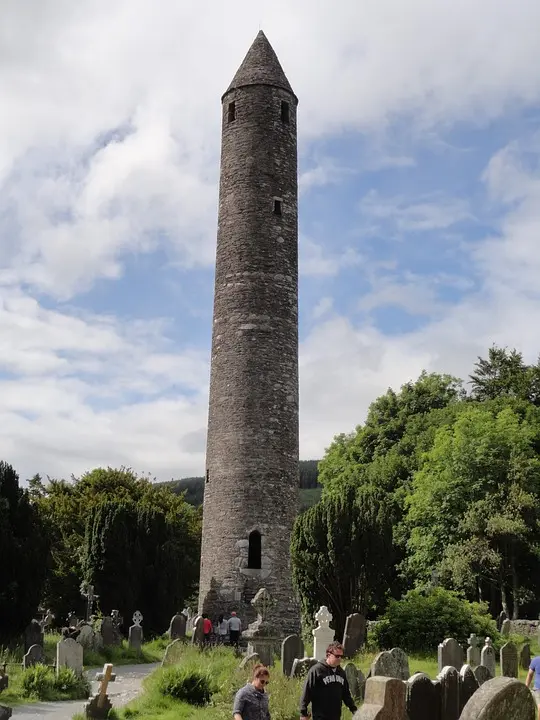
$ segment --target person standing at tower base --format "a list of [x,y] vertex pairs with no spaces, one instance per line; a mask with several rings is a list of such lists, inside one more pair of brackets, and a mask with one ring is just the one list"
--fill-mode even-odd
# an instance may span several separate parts
[[238,648],[240,636],[241,628],[241,622],[237,615],[235,611],[231,611],[231,616],[228,621],[228,627],[230,640],[230,644],[234,647]]

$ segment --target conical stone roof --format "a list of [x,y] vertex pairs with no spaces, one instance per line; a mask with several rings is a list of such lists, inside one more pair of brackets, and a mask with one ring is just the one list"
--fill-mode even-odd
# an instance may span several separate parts
[[224,95],[234,89],[251,85],[269,85],[282,88],[295,95],[274,50],[262,30],[258,34]]

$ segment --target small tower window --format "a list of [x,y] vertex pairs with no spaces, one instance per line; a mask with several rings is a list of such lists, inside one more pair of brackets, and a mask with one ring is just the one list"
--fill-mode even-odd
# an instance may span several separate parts
[[286,124],[289,124],[290,120],[290,107],[289,103],[285,101],[281,101],[281,121]]
[[274,198],[273,213],[276,215],[281,216],[282,214],[282,200],[278,198]]
[[248,569],[261,569],[261,535],[259,531],[255,530],[249,534],[248,559]]
[[236,118],[236,110],[235,103],[234,101],[229,103],[228,108],[228,121],[229,123],[235,120]]
[[209,470],[207,467],[205,474],[205,483],[207,484],[209,481]]

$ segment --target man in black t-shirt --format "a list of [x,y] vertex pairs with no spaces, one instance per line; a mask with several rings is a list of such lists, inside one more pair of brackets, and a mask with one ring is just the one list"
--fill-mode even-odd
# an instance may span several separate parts
[[300,704],[300,714],[301,720],[307,720],[311,717],[307,707],[311,702],[313,720],[339,720],[341,716],[341,707],[343,702],[354,714],[357,708],[351,695],[349,685],[345,673],[340,665],[343,654],[343,648],[340,642],[333,642],[327,647],[325,661],[319,662],[309,670],[304,686]]

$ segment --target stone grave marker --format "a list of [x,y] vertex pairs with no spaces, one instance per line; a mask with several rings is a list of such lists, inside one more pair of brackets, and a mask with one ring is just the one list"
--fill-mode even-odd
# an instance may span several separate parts
[[143,641],[143,630],[141,624],[143,620],[143,614],[139,611],[135,611],[132,617],[133,625],[129,629],[128,639],[129,647],[137,652],[141,652]]
[[497,631],[501,632],[502,625],[505,619],[506,620],[507,619],[507,615],[505,611],[503,609],[499,614],[496,621]]
[[461,669],[459,675],[459,693],[460,713],[468,701],[479,688],[479,683],[472,669],[469,665],[464,665]]
[[515,679],[504,677],[498,677],[485,682],[471,698],[465,706],[460,720],[536,720],[537,714],[537,708],[531,692],[525,685]]
[[192,644],[197,645],[202,645],[204,638],[204,620],[202,615],[198,615],[194,620],[192,636]]
[[67,667],[72,669],[77,676],[81,677],[83,673],[83,647],[76,641],[70,638],[64,638],[57,643],[56,666],[57,675],[61,667]]
[[433,683],[427,675],[419,672],[414,674],[407,682],[406,687],[406,709],[409,720],[440,720],[440,683]]
[[0,669],[0,692],[8,688],[9,684],[9,677],[7,673],[5,673],[3,669]]
[[113,665],[109,663],[105,665],[103,670],[100,687],[97,694],[88,701],[84,707],[86,717],[98,720],[106,720],[112,707],[112,704],[107,694],[108,685],[112,678]]
[[519,669],[519,659],[517,647],[514,643],[508,642],[500,649],[500,657],[501,675],[506,677],[517,678]]
[[44,652],[41,646],[36,644],[31,646],[26,654],[24,655],[22,665],[24,670],[39,663],[44,663]]
[[473,669],[474,674],[479,686],[483,685],[483,684],[494,677],[491,672],[486,666],[480,665]]
[[406,690],[404,682],[395,678],[383,677],[370,677],[366,682],[365,699],[363,705],[354,715],[354,720],[407,720],[406,707]]
[[494,678],[496,674],[496,656],[495,651],[493,647],[491,638],[486,637],[485,644],[481,652],[481,664],[488,669],[491,674],[491,677]]
[[77,638],[77,642],[78,642],[85,648],[89,649],[94,647],[94,643],[95,635],[92,626],[85,624],[81,628]]
[[358,670],[356,666],[353,662],[349,662],[345,665],[344,670],[347,680],[351,694],[354,699],[359,699],[359,693]]
[[10,720],[8,719],[12,717],[12,708],[7,706],[1,705],[0,706],[0,720]]
[[179,664],[183,651],[183,644],[182,639],[178,638],[171,643],[166,647],[162,661],[162,666]]
[[304,644],[301,638],[297,635],[292,634],[286,637],[283,641],[281,647],[281,653],[282,671],[285,676],[290,677],[294,661],[297,658],[302,658],[304,655]]
[[100,631],[104,648],[105,647],[110,647],[116,645],[116,635],[114,626],[112,618],[109,616],[104,616],[101,622],[101,627]]
[[463,650],[461,646],[454,638],[446,638],[438,647],[438,669],[440,673],[446,666],[454,667],[459,672],[463,664],[464,656]]
[[318,662],[315,658],[306,658],[299,658],[295,659],[293,665],[291,673],[291,677],[297,678],[306,676],[310,668]]
[[371,665],[370,673],[370,677],[386,677],[399,679],[400,669],[398,666],[398,662],[394,655],[389,651],[380,651],[375,657]]
[[459,690],[459,674],[457,669],[452,666],[447,666],[438,674],[437,678],[440,683],[441,703],[441,720],[458,720],[460,715]]
[[530,645],[526,642],[521,649],[519,659],[521,669],[527,670],[530,668],[531,658]]
[[186,616],[182,613],[177,613],[172,617],[169,628],[168,633],[171,640],[181,639],[186,637],[186,632],[187,620]]
[[390,652],[396,662],[397,673],[396,676],[397,678],[405,681],[409,679],[410,675],[409,661],[407,655],[404,651],[399,648],[393,648]]
[[507,619],[503,620],[500,632],[502,636],[507,637],[509,636],[511,632],[511,628],[512,624],[510,619]]
[[24,641],[25,653],[34,645],[39,645],[43,648],[44,638],[44,634],[41,626],[37,619],[33,619],[26,628],[24,632]]
[[480,665],[481,659],[481,648],[480,650],[481,641],[476,634],[471,634],[468,639],[467,660],[467,664],[473,667]]
[[365,639],[366,625],[366,619],[361,613],[354,613],[348,616],[347,615],[343,639],[344,656],[351,659],[362,647]]
[[244,657],[239,666],[241,670],[249,666],[253,667],[255,665],[261,662],[259,655],[256,653],[250,653]]
[[330,623],[332,620],[332,615],[326,606],[321,606],[319,610],[315,615],[318,625],[312,632],[314,639],[314,657],[319,661],[323,661],[326,656],[326,648],[334,640],[335,634],[334,629],[330,627]]

